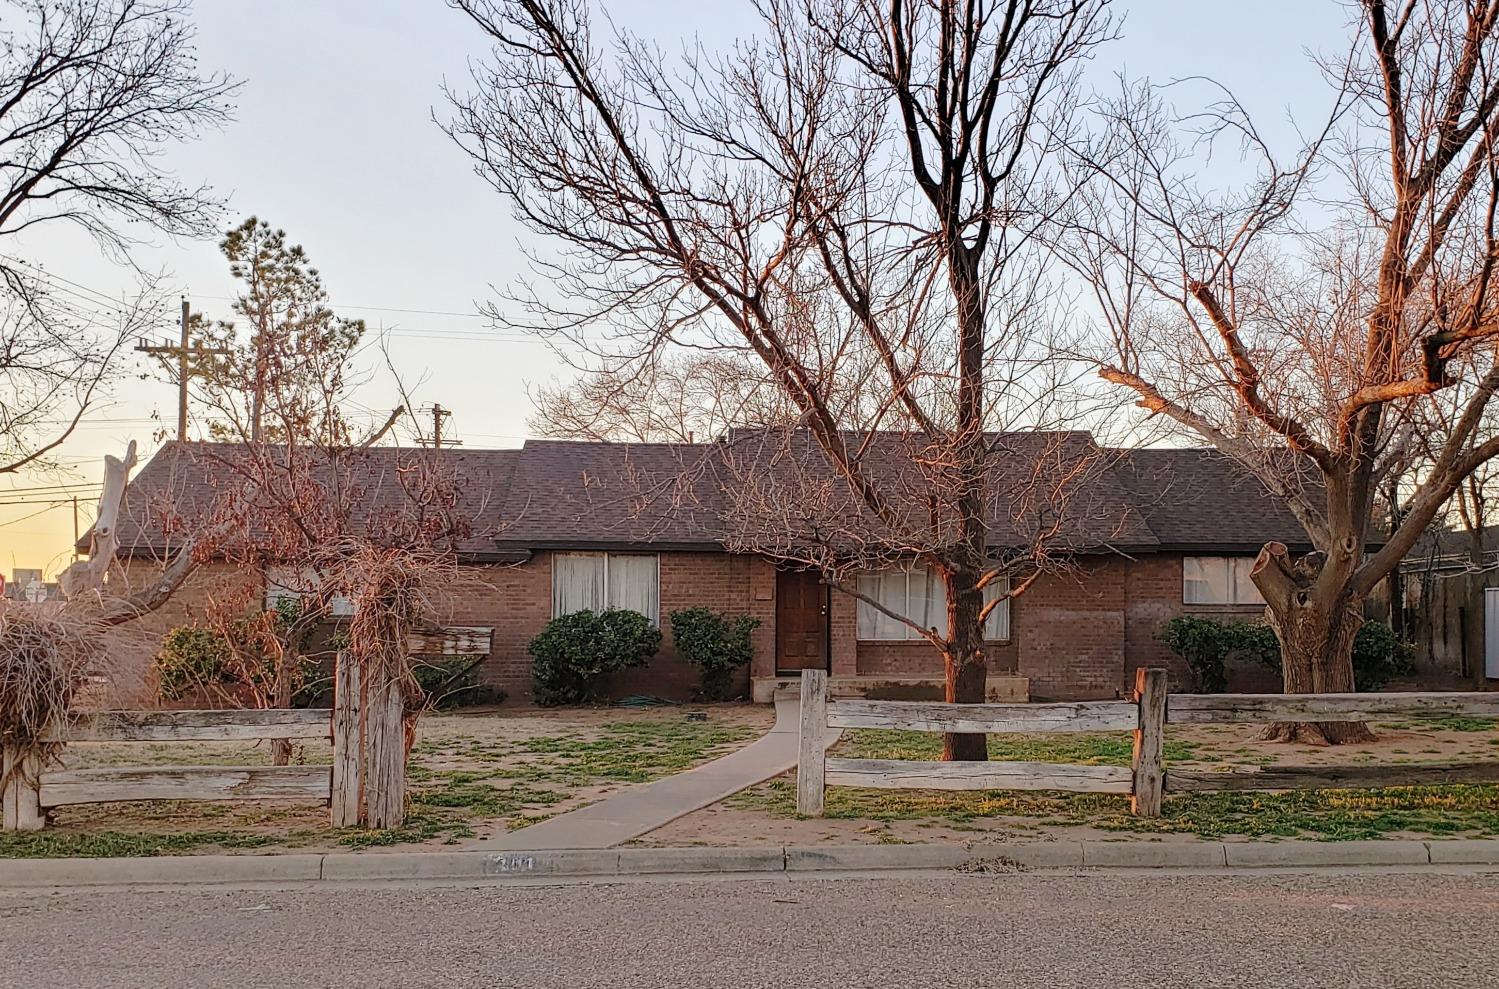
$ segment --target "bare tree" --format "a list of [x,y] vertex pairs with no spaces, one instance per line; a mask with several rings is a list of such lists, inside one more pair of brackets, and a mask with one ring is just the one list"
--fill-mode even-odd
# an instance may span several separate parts
[[[942,650],[948,701],[981,702],[985,687],[984,623],[998,601],[1028,584],[1024,578],[995,595],[1018,562],[991,554],[990,528],[996,509],[988,481],[996,429],[1036,421],[1039,392],[1020,386],[1039,354],[1039,330],[1053,301],[1035,236],[1055,204],[1049,156],[1057,141],[1040,123],[1071,115],[1076,65],[1113,31],[1102,0],[997,0],[959,5],[929,0],[770,0],[760,5],[763,33],[718,56],[689,49],[678,61],[626,32],[601,40],[581,0],[451,0],[493,42],[493,58],[475,69],[472,95],[450,94],[455,116],[446,129],[526,224],[561,247],[558,256],[533,258],[546,283],[495,310],[496,319],[554,334],[618,362],[646,360],[668,344],[751,354],[794,409],[801,429],[783,433],[785,444],[810,435],[817,460],[852,495],[864,524],[863,546],[885,530],[916,564],[937,575],[947,601],[941,625],[898,616]],[[913,539],[908,500],[867,461],[864,439],[893,428],[907,432],[915,470],[933,483],[920,500],[924,532]],[[984,758],[983,735],[947,737],[947,758]]]
[[52,453],[68,439],[106,391],[120,351],[129,341],[154,326],[156,315],[154,281],[144,282],[136,298],[107,305],[67,298],[42,270],[0,260],[0,396],[0,474],[50,467]]
[[[196,63],[189,4],[183,0],[11,0],[0,37],[0,245],[33,226],[70,223],[86,230],[107,250],[122,255],[131,243],[127,228],[133,224],[174,235],[196,236],[211,230],[219,205],[204,187],[183,186],[157,160],[164,146],[188,140],[226,120],[235,83],[222,74],[203,75]],[[134,302],[99,300],[0,252],[0,447],[0,472],[40,466],[97,402],[120,347],[151,321],[154,299],[149,278]]]
[[554,381],[531,390],[534,411],[527,423],[530,431],[540,436],[615,441],[690,443],[718,438],[734,427],[770,425],[794,420],[797,414],[757,361],[753,363],[735,355],[689,353],[657,355],[657,359],[617,369],[605,367],[588,372],[568,383]]
[[[1498,4],[1481,0],[1361,0],[1348,54],[1323,64],[1332,112],[1291,160],[1279,160],[1242,106],[1226,92],[1204,112],[1176,121],[1161,89],[1136,84],[1102,106],[1107,133],[1077,148],[1077,163],[1093,184],[1078,207],[1068,254],[1096,291],[1112,339],[1102,377],[1134,392],[1148,413],[1167,417],[1242,462],[1285,498],[1317,551],[1296,559],[1279,543],[1265,546],[1253,570],[1282,650],[1287,692],[1353,690],[1351,652],[1366,597],[1391,571],[1466,478],[1499,452],[1499,437],[1480,432],[1499,377],[1494,351],[1499,199]],[[1370,737],[1357,722],[1275,726],[1271,737],[1338,743]],[[1382,485],[1405,470],[1411,473],[1397,526],[1385,539],[1371,520]],[[1463,401],[1440,415],[1442,394],[1463,378],[1470,382]],[[1211,175],[1251,177],[1237,188],[1203,183]],[[1241,158],[1223,154],[1223,143],[1236,144]]]

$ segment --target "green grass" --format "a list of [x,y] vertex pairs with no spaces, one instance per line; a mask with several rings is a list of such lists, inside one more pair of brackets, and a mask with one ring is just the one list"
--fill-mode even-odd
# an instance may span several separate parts
[[710,758],[719,748],[748,739],[755,731],[745,726],[683,721],[619,722],[604,725],[602,737],[588,740],[551,735],[530,739],[516,746],[523,765],[507,771],[503,775],[532,782],[574,787],[614,783],[644,783],[682,771]]
[[[649,782],[709,760],[721,747],[747,739],[754,731],[748,727],[682,720],[615,723],[601,725],[602,737],[590,739],[547,735],[516,742],[475,742],[468,740],[422,743],[415,748],[408,776],[412,785],[412,810],[404,827],[380,831],[354,831],[339,839],[341,845],[358,848],[472,837],[476,821],[504,820],[510,828],[525,827],[553,816],[548,810],[583,788],[608,784]],[[435,770],[426,762],[446,756],[460,756],[480,766],[471,770]]]
[[[601,725],[596,739],[554,735],[523,740],[425,739],[414,748],[409,770],[410,806],[407,821],[399,828],[379,830],[351,829],[340,832],[305,829],[279,834],[223,829],[160,834],[142,831],[0,833],[0,858],[183,855],[197,851],[258,848],[334,840],[344,847],[365,848],[434,841],[453,842],[476,835],[476,826],[502,820],[511,828],[527,826],[554,816],[553,808],[576,796],[583,788],[656,780],[705,761],[756,733],[751,727],[683,719],[655,721],[619,721]],[[268,748],[136,746],[87,752],[86,764],[263,764],[268,761]],[[194,807],[194,817],[206,820],[227,815],[225,806],[205,803]],[[440,768],[446,759],[463,759],[474,767],[463,770]]]
[[[828,788],[825,817],[880,822],[906,821],[973,832],[985,821],[1023,830],[1054,826],[1084,826],[1112,832],[1193,834],[1203,838],[1246,837],[1297,837],[1333,840],[1376,838],[1394,834],[1499,836],[1499,785],[1447,785],[1356,790],[1197,793],[1166,796],[1160,819],[1135,818],[1129,811],[1127,796],[1017,791],[965,792]],[[1128,737],[1109,735],[990,736],[990,759],[1107,765],[1129,765]],[[838,754],[859,758],[926,760],[940,756],[940,736],[916,732],[859,730],[839,745]],[[783,777],[729,798],[728,806],[795,819],[795,784]],[[1205,758],[1193,745],[1167,740],[1167,761]]]
[[[1499,785],[1452,785],[1348,791],[1303,791],[1275,794],[1236,792],[1174,795],[1165,798],[1162,818],[1142,819],[1129,814],[1127,797],[1110,795],[991,791],[965,793],[873,790],[834,787],[827,791],[825,816],[833,819],[929,822],[968,831],[975,820],[994,819],[1031,828],[1046,826],[1087,826],[1107,831],[1162,834],[1179,833],[1214,839],[1226,837],[1298,837],[1332,840],[1379,838],[1394,834],[1499,836]],[[729,806],[792,818],[796,817],[794,783],[780,778],[729,799]]]
[[226,850],[259,848],[281,841],[277,836],[229,831],[196,831],[161,834],[150,834],[109,831],[85,833],[49,831],[37,832],[0,832],[0,858],[103,857],[143,857],[188,854],[205,849]]
[[[1074,764],[1128,766],[1132,757],[1132,738],[1127,734],[1075,734],[1059,733],[1052,735],[1025,735],[997,734],[989,736],[989,758],[994,761],[1030,761]],[[942,736],[936,733],[877,729],[858,729],[838,746],[835,755],[853,758],[871,758],[928,761],[941,759]],[[1186,761],[1198,758],[1196,747],[1190,743],[1167,738],[1164,757],[1169,761]]]

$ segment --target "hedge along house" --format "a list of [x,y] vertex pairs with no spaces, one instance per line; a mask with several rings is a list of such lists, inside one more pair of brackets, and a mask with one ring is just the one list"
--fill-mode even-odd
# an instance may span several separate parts
[[[753,659],[740,685],[761,702],[807,667],[829,670],[836,689],[879,696],[931,696],[941,689],[943,659],[933,646],[902,623],[824,581],[819,571],[791,561],[797,529],[840,510],[836,479],[803,454],[767,456],[767,447],[744,434],[704,444],[624,444],[532,440],[519,450],[369,450],[358,460],[359,486],[371,514],[398,501],[401,472],[412,457],[437,457],[457,477],[470,531],[456,547],[462,578],[434,599],[436,622],[493,628],[490,653],[479,668],[482,679],[519,699],[529,695],[529,642],[556,614],[616,606],[640,611],[664,630],[662,650],[649,664],[619,676],[613,692],[688,699],[698,674],[678,658],[670,638],[670,613],[694,605],[756,618]],[[995,607],[986,625],[989,696],[996,699],[1105,699],[1123,694],[1139,665],[1179,665],[1155,637],[1163,622],[1183,612],[1257,618],[1263,607],[1247,573],[1254,556],[1267,540],[1305,548],[1306,537],[1286,508],[1223,456],[1208,450],[1099,450],[1085,433],[1035,434],[1017,439],[1017,457],[1036,469],[1038,448],[1091,458],[1092,467],[1068,491],[1055,551],[1064,565],[1044,573],[1021,596]],[[214,468],[233,448],[214,444],[168,443],[134,478],[127,492],[120,531],[121,552],[131,582],[148,576],[198,517],[207,517],[218,489]],[[940,629],[946,618],[942,583],[908,560],[891,558],[849,576],[859,591],[889,609]],[[155,633],[189,622],[229,586],[243,589],[246,576],[220,560],[200,566],[166,606],[142,621]],[[1031,538],[1014,505],[995,504],[995,544]],[[142,702],[153,694],[148,670],[118,671],[120,692]],[[765,499],[766,482],[805,499],[800,506]],[[288,591],[271,585],[250,590],[270,598]]]

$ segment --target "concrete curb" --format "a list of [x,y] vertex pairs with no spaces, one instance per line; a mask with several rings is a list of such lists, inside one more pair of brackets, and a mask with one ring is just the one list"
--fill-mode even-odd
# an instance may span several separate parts
[[1007,871],[1021,869],[1307,869],[1362,866],[1499,865],[1499,840],[1449,840],[1445,841],[1253,842],[1043,842],[967,847],[946,844],[578,849],[488,852],[484,851],[203,856],[97,859],[0,859],[0,888],[141,885],[438,880],[482,881],[701,874],[801,874],[911,870]]

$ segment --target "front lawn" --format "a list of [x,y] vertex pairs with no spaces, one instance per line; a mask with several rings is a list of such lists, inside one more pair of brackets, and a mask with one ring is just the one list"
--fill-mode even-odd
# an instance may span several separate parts
[[[746,744],[768,728],[774,714],[764,707],[726,705],[703,708],[587,709],[472,715],[436,715],[422,720],[410,763],[410,812],[403,828],[381,831],[329,829],[326,807],[272,803],[149,802],[68,806],[54,811],[55,825],[36,833],[0,832],[0,857],[152,855],[249,849],[324,850],[418,843],[462,845],[588,804],[626,785],[650,781],[699,764]],[[238,743],[73,743],[63,753],[67,768],[138,765],[263,765],[269,762],[269,746]],[[331,748],[324,742],[297,747],[294,761],[307,764],[331,763]]]
[[[1499,836],[1499,785],[1456,785],[1268,793],[1245,791],[1167,795],[1161,818],[1143,819],[1130,815],[1127,796],[1014,791],[967,792],[829,787],[822,819],[801,818],[795,811],[795,779],[788,774],[645,836],[647,844],[732,843],[737,833],[796,845],[832,841],[1031,840],[1138,836],[1219,839],[1294,837],[1328,840],[1389,837]],[[1378,740],[1371,745],[1322,748],[1262,743],[1251,725],[1171,728],[1166,743],[1167,767],[1209,769],[1275,765],[1406,764],[1455,761],[1499,761],[1499,725],[1483,718],[1376,724]],[[1126,733],[991,735],[990,759],[1123,766],[1131,762],[1131,737]],[[940,758],[940,734],[859,729],[846,734],[832,754],[853,758],[928,760]]]

